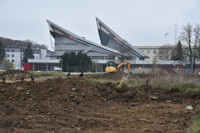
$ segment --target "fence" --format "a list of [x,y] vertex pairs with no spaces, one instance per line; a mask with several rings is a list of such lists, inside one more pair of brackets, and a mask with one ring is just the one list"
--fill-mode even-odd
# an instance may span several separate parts
[[[151,73],[153,69],[156,71],[161,69],[163,68],[167,68],[175,71],[179,73],[191,73],[191,69],[189,64],[185,65],[179,64],[180,65],[164,64],[158,64],[155,66],[154,66],[151,64],[131,64],[131,71],[134,73]],[[62,66],[64,72],[105,72],[106,65],[105,64],[93,63],[91,64],[86,65],[88,66],[73,66],[69,65],[65,66]],[[41,63],[39,64],[33,64],[33,66],[32,70],[35,71],[61,71],[61,69],[56,69],[60,67],[60,65],[58,64],[51,64]],[[125,65],[120,67],[120,71],[125,70],[123,71],[128,72],[127,66]],[[196,65],[195,68],[195,73],[200,73],[200,65]],[[1,63],[0,68],[0,70],[6,70],[5,65],[4,67]],[[21,70],[20,66],[15,66],[14,69],[17,70],[17,69]],[[116,64],[116,68],[117,66],[119,64]],[[28,69],[29,71],[31,70],[29,69]]]
[[83,66],[63,66],[63,71],[68,72],[103,72],[104,70],[104,66],[100,64],[91,64],[93,65]]

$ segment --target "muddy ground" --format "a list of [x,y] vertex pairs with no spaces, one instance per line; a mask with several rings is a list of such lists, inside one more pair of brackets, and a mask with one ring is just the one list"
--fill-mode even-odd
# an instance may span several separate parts
[[[118,74],[104,75],[91,75],[80,78],[73,76],[71,78],[61,77],[37,77],[35,82],[33,82],[28,79],[22,82],[16,79],[11,79],[17,82],[12,82],[0,83],[0,132],[3,133],[103,133],[101,132],[110,133],[145,133],[188,133],[194,122],[194,118],[197,113],[196,105],[199,104],[200,97],[199,93],[185,93],[175,90],[170,90],[152,87],[151,85],[145,85],[128,88],[117,88],[119,82],[111,82],[103,83],[91,81],[91,79],[107,79],[120,80],[119,75],[123,76],[119,72]],[[141,75],[135,76],[129,76],[129,78],[140,78],[144,79],[149,78],[149,75]],[[189,111],[186,107],[192,104],[193,109]],[[81,103],[76,104],[77,100]]]

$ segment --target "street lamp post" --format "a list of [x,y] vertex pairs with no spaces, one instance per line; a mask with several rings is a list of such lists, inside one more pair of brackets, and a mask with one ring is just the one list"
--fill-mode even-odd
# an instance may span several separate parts
[[63,67],[62,60],[61,58],[61,69],[63,72]]
[[67,63],[67,72],[68,70],[68,61]]
[[97,61],[96,63],[96,73],[97,71]]
[[47,58],[46,60],[46,71],[48,71]]

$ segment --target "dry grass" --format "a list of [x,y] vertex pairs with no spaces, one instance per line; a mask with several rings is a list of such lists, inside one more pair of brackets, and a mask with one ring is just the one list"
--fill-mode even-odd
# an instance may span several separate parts
[[200,76],[196,75],[182,74],[178,74],[170,70],[163,69],[154,74],[148,75],[144,76],[146,75],[139,76],[141,75],[135,76],[128,75],[123,76],[120,80],[98,79],[91,79],[91,81],[103,83],[110,82],[116,84],[117,84],[116,88],[135,88],[145,85],[145,82],[148,78],[149,80],[148,85],[152,86],[153,87],[167,89],[172,90],[170,89],[178,90],[186,92],[190,91],[199,92],[200,92],[200,81],[199,83]]
[[125,76],[127,77],[122,77],[122,80],[120,80],[119,84],[115,87],[119,88],[127,88],[128,86],[127,82],[129,77],[130,76]]
[[[200,133],[200,113],[197,114],[199,115],[197,115],[195,120],[195,124],[190,133]],[[197,111],[200,112],[200,105],[197,106]]]
[[176,74],[172,74],[170,73],[166,75],[157,74],[153,76],[150,80],[150,84],[153,86],[157,86],[167,89],[173,89],[178,88],[179,90],[186,91],[191,90],[195,91],[199,91],[200,89],[200,84],[199,79],[195,76],[190,75]]
[[165,89],[174,89],[186,92],[190,91],[199,92],[200,92],[200,84],[199,80],[200,76],[196,75],[178,74],[170,70],[160,70],[162,71],[155,73],[157,74],[153,74],[146,78],[142,78],[138,77],[134,78],[124,77],[122,79],[117,87],[121,88],[134,87],[144,85],[146,80],[149,79],[149,83],[148,84],[153,87],[157,87]]

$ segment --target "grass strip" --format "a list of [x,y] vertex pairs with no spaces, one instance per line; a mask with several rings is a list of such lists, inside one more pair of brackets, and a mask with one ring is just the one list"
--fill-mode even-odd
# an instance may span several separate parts
[[198,113],[195,119],[195,123],[193,128],[192,129],[190,133],[200,133],[200,105],[197,106]]

